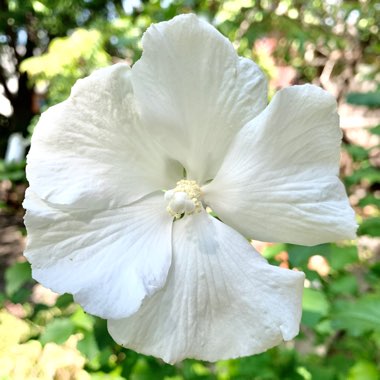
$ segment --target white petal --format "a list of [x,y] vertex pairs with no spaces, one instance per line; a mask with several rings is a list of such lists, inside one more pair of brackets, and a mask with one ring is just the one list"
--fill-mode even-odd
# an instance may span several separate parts
[[170,162],[161,155],[150,135],[143,131],[139,124],[130,78],[131,72],[127,64],[117,64],[105,69],[98,70],[88,77],[77,82],[68,100],[53,107],[43,114],[33,134],[31,148],[28,158],[27,175],[30,185],[39,197],[53,203],[85,208],[113,207],[128,204],[153,191],[172,187],[181,175],[180,171],[176,172]]
[[243,237],[229,227],[204,212],[181,219],[174,223],[173,238],[173,261],[165,287],[151,298],[145,300],[140,310],[130,318],[108,321],[109,332],[117,342],[137,351],[163,358],[166,362],[173,363],[186,358],[193,358],[212,361],[260,353],[278,344],[284,340],[289,340],[298,334],[301,311],[301,304],[304,274],[269,265]]
[[265,111],[240,131],[215,179],[202,189],[207,203],[224,222],[235,228],[245,236],[264,241],[278,241],[306,245],[312,245],[337,240],[355,238],[356,224],[354,218],[354,213],[349,204],[344,187],[338,178],[341,135],[335,100],[331,95],[316,86],[304,85],[285,89],[277,93]]
[[194,15],[190,14],[175,17],[170,21],[152,25],[145,33],[143,39],[143,56],[132,68],[132,79],[136,97],[141,107],[142,116],[153,133],[174,159],[180,161],[187,171],[188,177],[199,182],[213,178],[234,135],[244,124],[263,110],[267,103],[266,81],[261,71],[252,61],[238,57],[231,43],[214,28]]
[[32,265],[33,277],[45,286],[59,293],[73,293],[75,299],[87,312],[106,318],[121,318],[133,314],[139,307],[144,298],[153,294],[164,285],[171,262],[171,234],[172,218],[168,215],[162,194],[154,195],[143,199],[129,206],[103,211],[56,208],[41,200],[28,188],[24,205],[26,209],[25,223],[28,231],[28,243],[25,255]]

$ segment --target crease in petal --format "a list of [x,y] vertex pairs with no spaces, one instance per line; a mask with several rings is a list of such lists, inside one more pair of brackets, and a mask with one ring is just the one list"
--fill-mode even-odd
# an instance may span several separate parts
[[132,68],[132,78],[134,90],[144,123],[172,158],[182,163],[191,179],[201,183],[214,177],[221,163],[228,146],[236,133],[247,122],[261,112],[267,104],[267,91],[265,78],[257,65],[250,60],[238,57],[231,43],[211,25],[192,14],[178,16],[167,22],[152,25],[143,36],[143,56]]
[[349,204],[345,189],[338,177],[339,169],[340,148],[342,133],[340,129],[335,99],[325,91],[313,85],[292,86],[278,92],[264,112],[247,124],[237,135],[215,179],[202,189],[206,201],[221,219],[244,235],[257,240],[276,242],[280,241],[305,245],[314,245],[331,241],[355,238],[357,226],[354,213]]
[[141,127],[130,78],[131,72],[128,65],[121,63],[94,72],[89,77],[76,81],[69,99],[51,108],[42,115],[32,137],[31,148],[27,158],[27,178],[33,190],[40,198],[52,203],[80,208],[112,208],[126,205],[152,192],[173,185],[181,172],[180,164],[176,164],[163,153],[147,132]]
[[301,315],[301,308],[304,277],[303,273],[272,266],[237,232],[203,212],[174,222],[173,235],[173,257],[172,264],[165,287],[150,298],[145,300],[140,310],[131,317],[118,320],[112,319],[108,321],[108,328],[111,335],[118,343],[142,353],[159,357],[169,363],[174,363],[186,358],[191,358],[212,361],[250,355],[262,352],[286,340],[290,340],[298,334]]
[[148,196],[132,205],[111,210],[82,210],[53,207],[39,198],[28,188],[24,204],[26,209],[25,224],[28,231],[28,242],[24,255],[32,265],[32,276],[40,283],[58,293],[72,293],[76,301],[89,313],[105,318],[122,318],[133,314],[138,310],[144,298],[150,296],[164,286],[171,262],[171,237],[172,219],[166,211],[162,194]]

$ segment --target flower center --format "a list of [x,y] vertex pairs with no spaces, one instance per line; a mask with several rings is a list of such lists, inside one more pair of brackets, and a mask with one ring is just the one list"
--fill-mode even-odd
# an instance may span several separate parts
[[170,215],[177,219],[178,219],[183,215],[189,215],[200,212],[202,208],[201,195],[201,190],[196,181],[183,179],[177,182],[177,186],[173,189],[166,191],[164,196],[166,201],[168,202],[167,210]]

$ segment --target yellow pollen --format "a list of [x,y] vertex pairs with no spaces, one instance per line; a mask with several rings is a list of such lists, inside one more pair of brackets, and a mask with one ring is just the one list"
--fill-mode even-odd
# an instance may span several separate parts
[[182,215],[191,215],[195,213],[199,213],[202,209],[201,194],[202,196],[201,190],[199,186],[196,181],[192,180],[186,180],[184,179],[177,182],[177,186],[173,189],[169,190],[165,192],[165,198],[169,204],[166,209],[170,215],[174,217],[175,219],[179,219]]

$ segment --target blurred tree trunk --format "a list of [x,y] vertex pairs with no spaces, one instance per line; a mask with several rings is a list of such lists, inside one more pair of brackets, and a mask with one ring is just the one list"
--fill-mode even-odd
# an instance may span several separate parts
[[[21,73],[19,69],[22,61],[33,56],[33,51],[36,46],[31,37],[30,24],[27,16],[25,22],[27,33],[27,39],[24,52],[21,56],[17,49],[17,29],[8,24],[8,20],[2,19],[2,28],[8,41],[1,47],[0,54],[4,55],[8,55],[8,63],[11,63],[11,68],[6,68],[0,62],[0,83],[2,86],[4,95],[9,101],[13,109],[12,115],[0,124],[0,157],[4,156],[7,140],[10,134],[14,132],[20,132],[24,135],[26,135],[28,127],[35,113],[33,106],[34,87],[29,84],[27,73]],[[17,82],[17,87],[14,93],[9,87],[9,79],[16,78]],[[0,10],[7,9],[6,0],[0,0]]]

